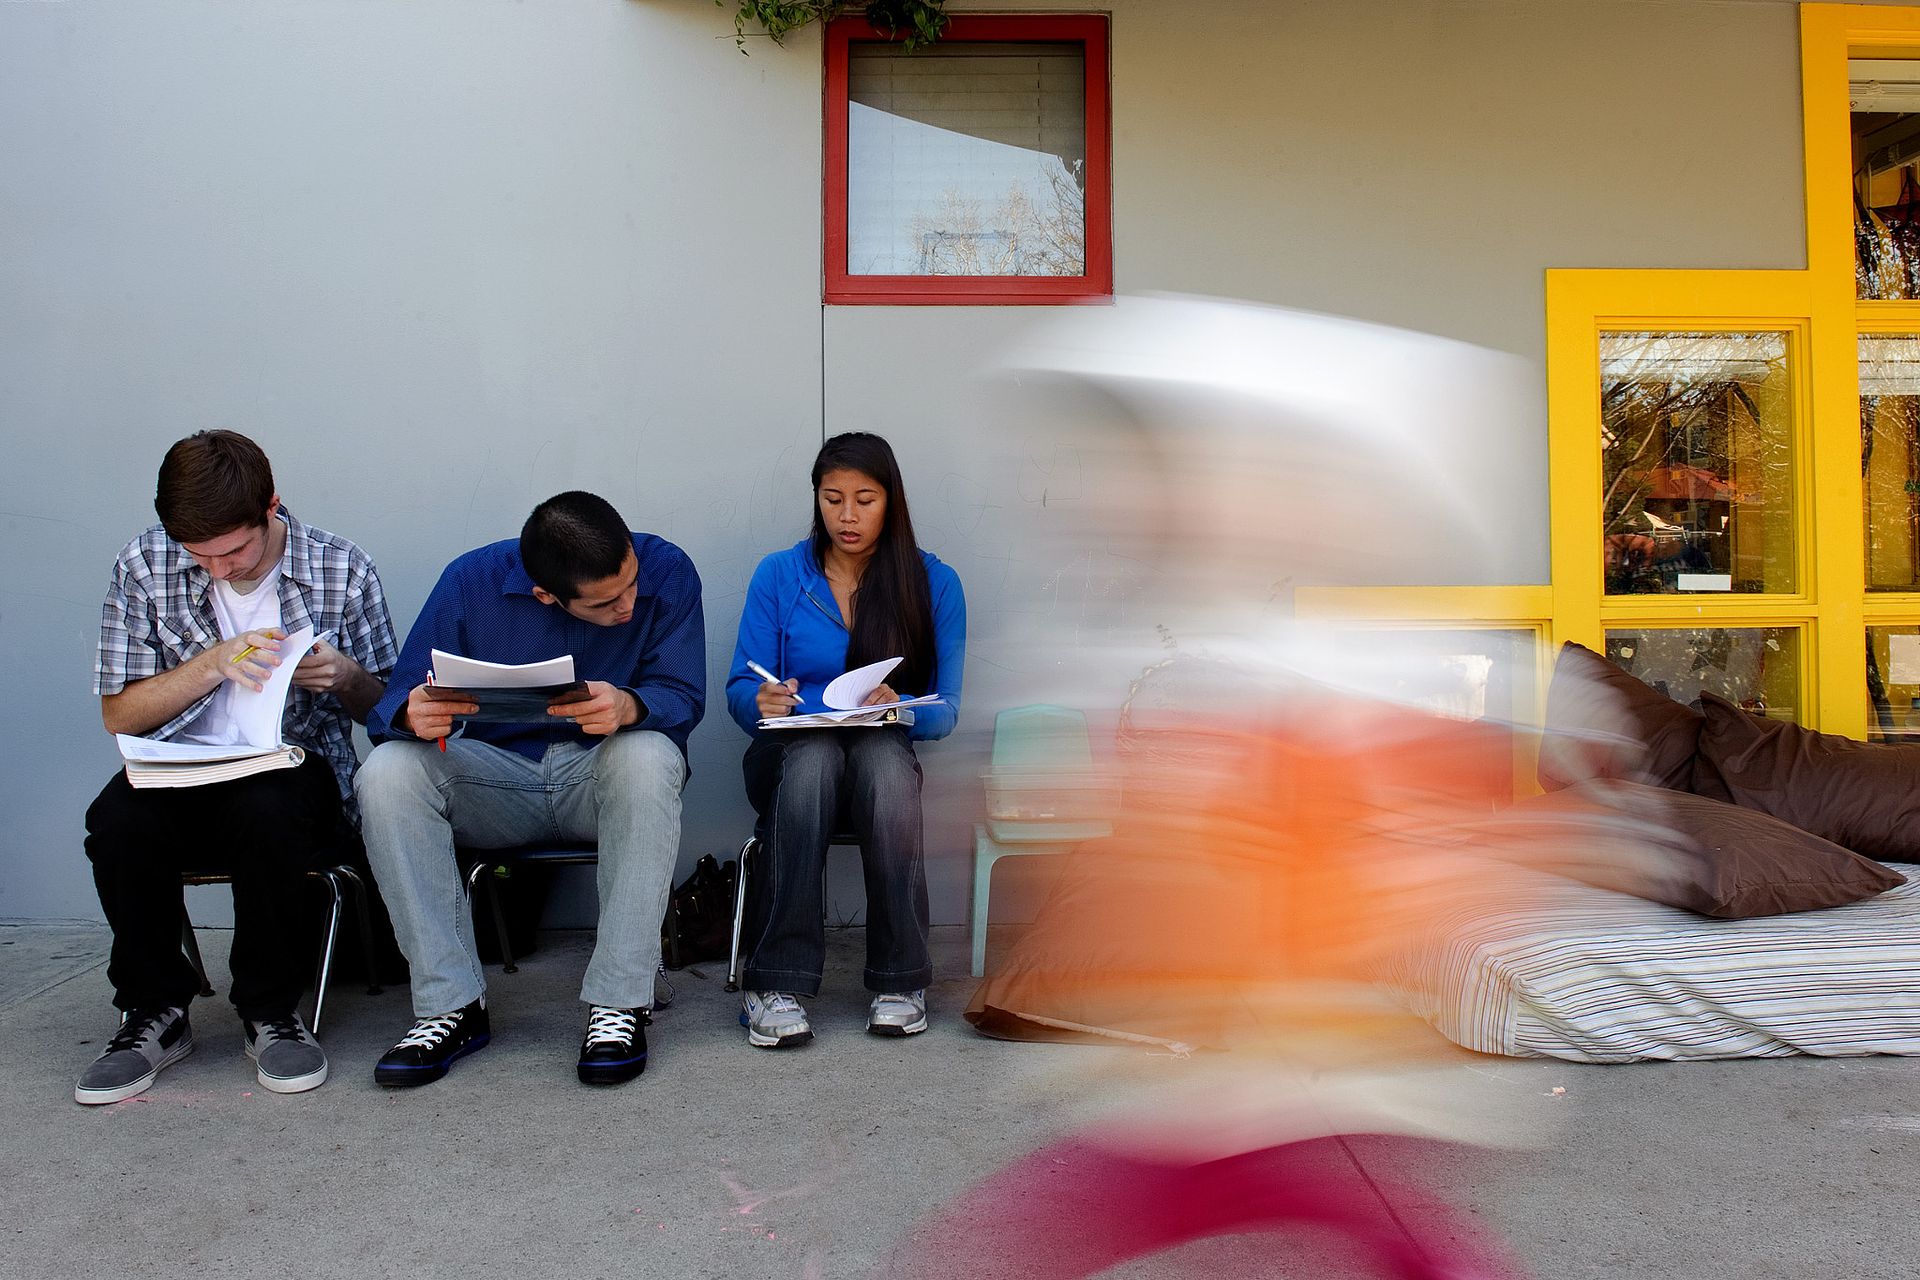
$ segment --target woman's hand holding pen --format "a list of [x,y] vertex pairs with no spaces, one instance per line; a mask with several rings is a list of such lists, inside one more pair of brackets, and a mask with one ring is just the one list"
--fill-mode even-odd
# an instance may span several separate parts
[[761,717],[768,719],[789,715],[800,702],[797,680],[789,679],[783,682],[763,681],[756,692],[756,705]]

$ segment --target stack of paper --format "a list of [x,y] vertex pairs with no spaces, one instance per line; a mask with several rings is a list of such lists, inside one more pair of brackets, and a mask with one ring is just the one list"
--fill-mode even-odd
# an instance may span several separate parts
[[123,758],[123,768],[130,784],[136,788],[180,787],[203,785],[247,776],[274,769],[296,767],[304,760],[304,751],[298,746],[282,744],[267,748],[176,743],[119,734],[114,735]]
[[433,649],[429,697],[439,700],[460,700],[476,702],[479,711],[457,717],[464,720],[499,723],[551,723],[549,706],[587,700],[589,696],[585,683],[576,679],[574,659],[569,655],[530,664],[506,664],[483,661]]
[[826,711],[760,719],[758,728],[775,730],[815,728],[875,727],[887,724],[913,724],[911,708],[940,701],[938,695],[927,695],[868,706],[863,704],[903,659],[896,657],[845,673],[829,683],[822,696]]
[[254,775],[268,770],[297,767],[306,758],[302,748],[282,742],[281,728],[295,667],[313,643],[314,633],[310,626],[287,637],[280,648],[283,658],[260,691],[237,687],[232,700],[233,715],[244,741],[234,746],[165,741],[121,734],[115,735],[129,784],[138,789],[197,786]]

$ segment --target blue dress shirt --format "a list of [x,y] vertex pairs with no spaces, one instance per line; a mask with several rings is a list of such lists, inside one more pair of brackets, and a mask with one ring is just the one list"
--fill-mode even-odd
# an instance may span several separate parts
[[[444,570],[407,637],[383,696],[366,723],[374,742],[412,737],[393,723],[413,689],[425,681],[434,648],[489,662],[524,664],[572,654],[577,679],[604,681],[629,690],[639,701],[644,717],[630,728],[655,730],[673,740],[685,756],[688,736],[704,712],[706,663],[700,579],[688,556],[675,545],[651,534],[631,535],[638,565],[633,619],[619,626],[603,626],[574,617],[557,604],[543,604],[533,596],[534,584],[523,567],[516,540],[501,541],[464,554]],[[554,741],[595,741],[568,721],[547,724],[464,722],[463,737],[497,745],[538,760]]]

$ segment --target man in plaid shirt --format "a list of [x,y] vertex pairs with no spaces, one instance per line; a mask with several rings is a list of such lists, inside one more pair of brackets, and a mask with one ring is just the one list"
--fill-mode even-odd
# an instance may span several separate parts
[[[267,457],[254,442],[232,431],[204,431],[173,444],[160,468],[155,504],[161,522],[127,544],[117,559],[102,614],[94,683],[109,732],[212,745],[238,744],[235,694],[260,689],[278,665],[297,663],[280,732],[307,753],[299,766],[201,786],[136,790],[117,772],[86,813],[86,849],[113,940],[108,974],[123,1022],[75,1087],[76,1101],[101,1105],[134,1096],[193,1047],[186,1007],[200,985],[180,946],[181,872],[217,872],[233,876],[232,997],[261,1086],[286,1094],[315,1088],[326,1079],[327,1059],[294,1010],[304,990],[309,921],[302,908],[305,871],[341,859],[354,844],[350,805],[356,760],[350,733],[383,694],[397,651],[382,587],[372,561],[353,543],[302,523],[280,504]],[[311,625],[315,639],[303,653],[287,651],[286,637]]]

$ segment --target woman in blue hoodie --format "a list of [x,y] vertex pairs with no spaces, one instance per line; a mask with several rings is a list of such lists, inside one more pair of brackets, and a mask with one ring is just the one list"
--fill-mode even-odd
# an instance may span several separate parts
[[[957,723],[964,658],[966,604],[954,570],[917,546],[895,455],[883,437],[856,431],[826,440],[812,467],[814,510],[810,537],[761,561],[750,582],[727,686],[729,712],[754,738],[743,761],[748,795],[760,817],[761,848],[750,883],[742,1021],[754,1046],[776,1048],[802,1045],[813,1038],[800,998],[817,995],[824,961],[823,874],[829,833],[843,821],[861,840],[868,904],[866,987],[874,993],[867,1030],[898,1037],[925,1030],[929,919],[922,849],[921,774],[912,742],[945,737]],[[825,685],[846,670],[897,657],[904,659],[867,701],[874,704],[934,693],[941,701],[916,707],[912,727],[760,731],[760,718],[821,711]],[[756,675],[749,662],[765,667],[779,682]]]

